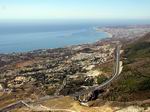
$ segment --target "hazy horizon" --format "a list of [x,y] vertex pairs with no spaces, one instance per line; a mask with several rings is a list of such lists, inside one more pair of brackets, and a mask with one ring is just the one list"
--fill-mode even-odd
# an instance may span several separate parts
[[113,25],[111,26],[116,25],[145,25],[150,24],[150,19],[49,19],[35,20],[37,19],[25,20],[27,19],[22,20],[18,19],[20,20],[12,19],[14,20],[0,20],[0,25],[46,25],[44,24],[51,25],[65,25],[69,24],[74,25],[91,25],[96,26],[94,25],[98,26],[98,25],[102,26]]

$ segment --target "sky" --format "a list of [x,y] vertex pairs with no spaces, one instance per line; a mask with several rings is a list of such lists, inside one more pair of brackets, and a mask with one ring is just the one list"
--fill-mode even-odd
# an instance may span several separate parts
[[30,20],[51,19],[150,19],[150,0],[0,0],[0,20]]

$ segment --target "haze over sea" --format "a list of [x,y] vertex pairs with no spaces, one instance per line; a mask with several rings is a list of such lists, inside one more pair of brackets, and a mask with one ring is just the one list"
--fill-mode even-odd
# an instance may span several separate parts
[[[115,24],[115,25],[124,25],[120,23],[122,22],[116,24],[116,23],[112,22],[106,24],[105,22],[96,22],[86,21],[66,22],[68,21],[62,22],[46,22],[48,21],[42,22],[32,22],[30,21],[26,22],[1,22],[0,25],[0,53],[4,53],[21,52],[25,52],[40,49],[56,48],[68,46],[73,45],[88,43],[95,42],[109,36],[106,33],[102,32],[96,32],[93,28],[93,27],[100,26],[106,26]],[[130,24],[129,20],[128,22],[124,22],[124,24]]]

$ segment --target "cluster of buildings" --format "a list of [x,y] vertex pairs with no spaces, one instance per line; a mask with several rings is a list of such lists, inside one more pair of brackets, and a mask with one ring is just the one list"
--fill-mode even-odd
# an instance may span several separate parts
[[[95,69],[96,66],[106,62],[111,59],[113,59],[113,54],[115,46],[113,44],[109,43],[104,43],[106,44],[101,44],[97,45],[93,44],[88,44],[68,47],[66,48],[51,49],[45,50],[31,51],[33,52],[23,53],[11,54],[1,55],[0,59],[0,63],[4,63],[3,64],[0,68],[2,70],[0,73],[1,80],[3,80],[0,84],[1,91],[6,89],[12,91],[19,89],[23,89],[27,85],[31,85],[41,89],[47,93],[48,94],[55,94],[55,93],[58,89],[61,91],[59,88],[64,89],[62,93],[63,94],[69,94],[81,89],[81,87],[87,85],[85,86],[96,84],[95,78],[96,78],[102,74],[103,72]],[[66,83],[62,82],[66,79]],[[65,84],[63,88],[62,88],[62,84]],[[65,92],[68,91],[67,93]]]
[[95,29],[98,31],[100,31],[108,33],[108,34],[112,36],[109,37],[120,38],[132,39],[134,38],[143,36],[148,33],[150,32],[150,26],[148,25],[140,25],[142,26],[138,25],[133,25],[135,26],[118,26],[114,27],[116,26],[112,27],[101,27],[103,28],[99,27]]

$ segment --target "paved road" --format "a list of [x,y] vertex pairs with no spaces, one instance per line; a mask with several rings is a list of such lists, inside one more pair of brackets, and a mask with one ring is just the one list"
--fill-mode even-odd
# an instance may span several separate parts
[[94,89],[95,90],[100,89],[113,81],[116,77],[120,75],[120,66],[121,68],[120,63],[120,45],[117,45],[115,51],[115,58],[116,62],[115,60],[114,74],[109,80],[103,83]]
[[[96,91],[101,90],[101,88],[102,88],[107,85],[109,84],[119,76],[122,70],[122,62],[120,62],[120,49],[121,47],[118,43],[115,50],[115,58],[114,71],[113,76],[108,80],[100,85],[98,85],[90,87],[91,88],[87,90],[88,94],[89,95],[83,95],[86,93],[82,92],[84,93],[79,93],[78,99],[81,103],[84,102],[84,103],[89,101],[91,97],[93,97]],[[83,96],[82,101],[80,97]]]

